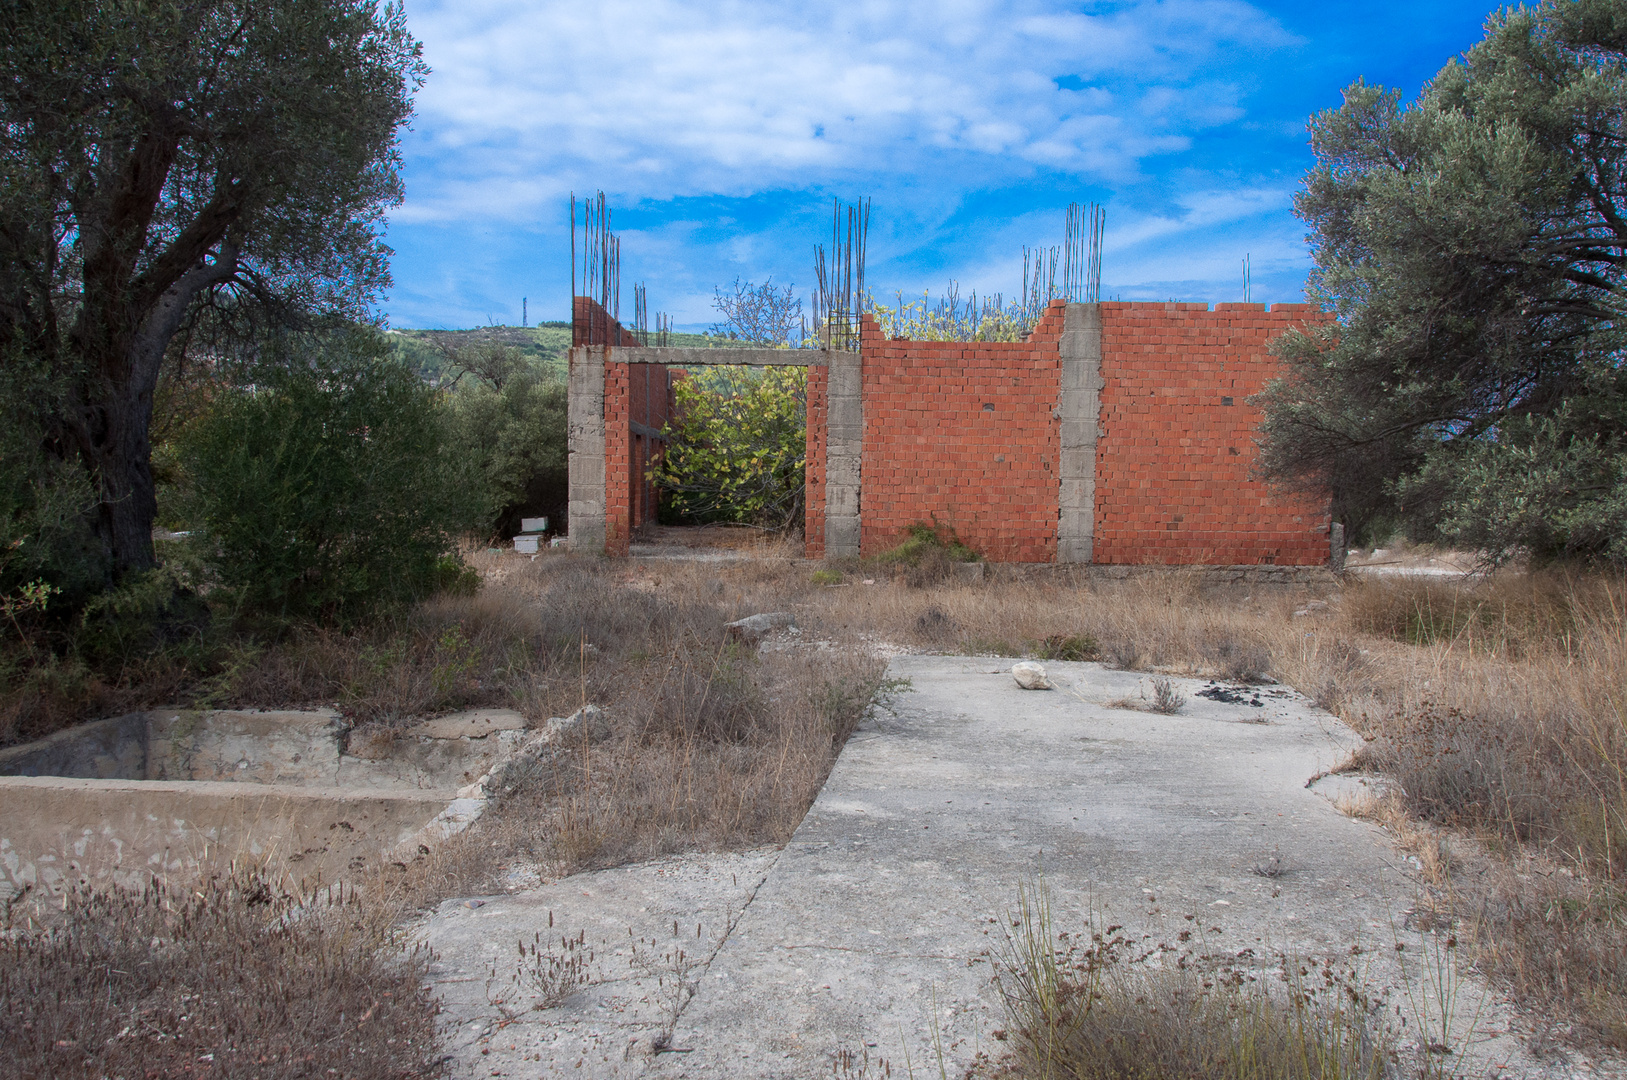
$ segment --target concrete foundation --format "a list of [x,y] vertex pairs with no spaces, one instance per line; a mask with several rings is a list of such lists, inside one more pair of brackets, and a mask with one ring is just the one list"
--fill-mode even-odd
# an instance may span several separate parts
[[516,760],[544,749],[558,727],[527,732],[522,717],[508,710],[482,710],[439,718],[402,733],[358,736],[338,714],[328,710],[275,712],[158,710],[89,723],[0,753],[0,899],[26,889],[56,893],[79,884],[140,886],[152,875],[187,878],[222,871],[235,861],[257,862],[299,884],[326,882],[384,861],[410,858],[479,817],[492,784]]

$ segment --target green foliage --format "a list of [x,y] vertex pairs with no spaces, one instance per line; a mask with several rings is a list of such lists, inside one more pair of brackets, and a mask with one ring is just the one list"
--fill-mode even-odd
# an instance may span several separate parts
[[1403,502],[1416,493],[1441,493],[1438,530],[1461,544],[1487,552],[1495,561],[1517,545],[1540,558],[1555,558],[1579,552],[1601,554],[1618,563],[1627,564],[1627,440],[1579,430],[1568,402],[1553,417],[1514,416],[1500,426],[1497,436],[1460,447],[1448,445],[1433,449],[1418,472],[1396,485]]
[[91,493],[90,532],[109,579],[150,569],[156,500],[148,450],[151,410],[165,355],[177,340],[217,354],[226,340],[251,340],[264,325],[308,325],[313,318],[363,318],[389,279],[382,214],[402,197],[396,132],[411,114],[411,94],[427,72],[400,7],[367,0],[13,0],[5,5],[0,62],[0,356],[39,367],[46,395],[32,399],[50,455],[83,475]]
[[877,305],[873,295],[869,300],[869,306],[883,334],[890,338],[926,341],[980,341],[1021,342],[1037,323],[1036,309],[1014,302],[1007,304],[1000,295],[980,300],[975,291],[965,304],[960,301],[956,286],[952,283],[943,298],[933,304],[929,293],[923,292],[919,301],[904,302],[901,292],[896,295],[896,307]]
[[463,382],[462,376],[478,365],[478,356],[497,350],[511,350],[535,368],[563,381],[567,373],[567,352],[571,339],[571,329],[568,323],[546,323],[530,327],[492,326],[461,330],[434,330],[392,329],[388,336],[394,353],[415,368],[425,380],[437,385],[451,381]]
[[444,559],[453,552],[455,533],[479,510],[482,488],[448,444],[446,417],[436,395],[412,371],[387,356],[387,347],[378,334],[361,330],[286,338],[252,387],[225,392],[209,414],[186,431],[180,454],[193,486],[191,510],[200,547],[211,574],[252,612],[284,619],[311,618],[346,626],[378,607],[425,594],[448,577]]
[[916,522],[905,527],[906,538],[902,543],[878,556],[878,561],[901,563],[916,567],[926,558],[940,555],[953,562],[978,562],[983,558],[980,554],[962,542],[951,527],[939,524],[934,518],[931,522]]
[[448,401],[453,445],[483,482],[485,506],[468,526],[488,536],[501,536],[517,530],[521,516],[550,515],[559,520],[568,503],[568,406],[566,385],[514,349],[502,346],[462,356],[462,362],[480,366],[465,369]]
[[1073,661],[1092,661],[1101,659],[1101,651],[1098,640],[1093,636],[1088,634],[1081,635],[1052,635],[1039,644],[1035,651],[1037,658],[1044,660]]
[[[107,583],[109,572],[106,556],[90,529],[86,515],[97,500],[88,475],[49,450],[40,415],[40,405],[53,399],[53,388],[41,365],[31,364],[14,352],[0,367],[0,596],[20,600],[24,589],[39,582],[51,590],[57,612],[68,615]],[[14,612],[24,624],[33,624],[47,608],[31,604]]]
[[790,529],[802,524],[806,446],[806,368],[795,366],[767,368],[713,367],[674,382],[675,418],[664,430],[669,440],[665,455],[653,470],[652,479],[666,494],[670,510],[681,520],[700,522],[740,522],[769,528]]
[[1624,528],[1620,457],[1627,449],[1627,390],[1619,320],[1627,262],[1627,11],[1618,0],[1550,0],[1493,16],[1484,40],[1438,73],[1414,105],[1403,107],[1399,93],[1359,82],[1346,89],[1343,107],[1314,116],[1310,129],[1317,160],[1295,205],[1311,228],[1316,264],[1306,292],[1338,316],[1336,327],[1287,336],[1277,344],[1290,374],[1267,390],[1263,473],[1290,484],[1332,488],[1337,513],[1357,536],[1370,524],[1395,518],[1418,540],[1438,535],[1481,546],[1494,562],[1521,546],[1539,554],[1622,555],[1612,541]]
[[810,579],[812,584],[819,585],[831,585],[840,584],[844,577],[839,571],[821,569],[813,572]]

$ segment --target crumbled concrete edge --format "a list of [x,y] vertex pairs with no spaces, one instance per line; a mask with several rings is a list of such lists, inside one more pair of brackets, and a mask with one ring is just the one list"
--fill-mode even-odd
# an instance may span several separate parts
[[465,831],[483,815],[494,796],[504,790],[511,774],[521,766],[548,756],[567,735],[582,733],[592,741],[598,741],[608,734],[610,724],[603,710],[592,704],[584,706],[568,718],[550,718],[544,727],[494,763],[490,770],[468,785],[458,790],[455,798],[437,815],[398,845],[397,850],[412,855]]

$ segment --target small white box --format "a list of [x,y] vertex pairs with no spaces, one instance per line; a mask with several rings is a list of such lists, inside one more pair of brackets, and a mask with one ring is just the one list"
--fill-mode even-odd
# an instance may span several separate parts
[[537,554],[539,537],[535,535],[520,535],[513,538],[515,552],[524,554]]
[[546,532],[548,528],[548,517],[538,517],[536,518],[522,518],[522,533],[537,533]]

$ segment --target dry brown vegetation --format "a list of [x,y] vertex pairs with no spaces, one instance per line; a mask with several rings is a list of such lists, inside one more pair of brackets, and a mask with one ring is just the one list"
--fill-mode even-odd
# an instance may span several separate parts
[[[1055,568],[967,583],[950,562],[833,564],[820,571],[767,548],[749,563],[616,562],[561,556],[476,555],[487,584],[477,595],[437,598],[363,634],[294,633],[273,646],[245,650],[192,693],[214,705],[339,704],[355,721],[386,737],[417,715],[473,705],[512,705],[537,723],[593,701],[611,716],[611,733],[538,765],[472,831],[406,871],[368,884],[373,901],[397,913],[446,896],[493,887],[502,870],[526,864],[551,875],[692,848],[738,848],[788,839],[877,686],[891,649],[1097,660],[1143,670],[1238,680],[1272,678],[1300,689],[1371,739],[1353,767],[1387,772],[1397,781],[1387,804],[1369,808],[1421,856],[1422,880],[1437,909],[1477,951],[1475,963],[1551,1023],[1547,1037],[1627,1047],[1627,609],[1621,580],[1507,572],[1482,581],[1370,577],[1308,590],[1264,586],[1207,588],[1201,575],[1180,570],[1110,584]],[[723,623],[748,614],[793,611],[800,633],[761,652],[727,640]]]
[[223,1078],[334,1076],[381,1080],[442,1075],[435,1042],[435,1008],[422,978],[427,955],[403,943],[394,929],[353,898],[334,891],[297,908],[294,898],[279,894],[258,874],[246,873],[188,890],[153,886],[139,894],[114,891],[74,892],[43,911],[33,905],[7,905],[0,948],[0,1076],[69,1078],[205,1076]]
[[[1211,954],[1189,929],[1170,942],[1130,935],[1121,927],[1092,925],[1082,934],[1055,929],[1047,895],[1042,886],[1023,888],[995,971],[1009,1026],[992,1033],[1008,1052],[977,1075],[1045,1080],[1121,1080],[1153,1076],[1165,1080],[1381,1080],[1406,1074],[1395,1031],[1388,1021],[1385,1000],[1370,996],[1354,963],[1301,963],[1277,954],[1263,968],[1258,958]],[[1416,1074],[1436,1077],[1443,1072],[1426,1060]]]

